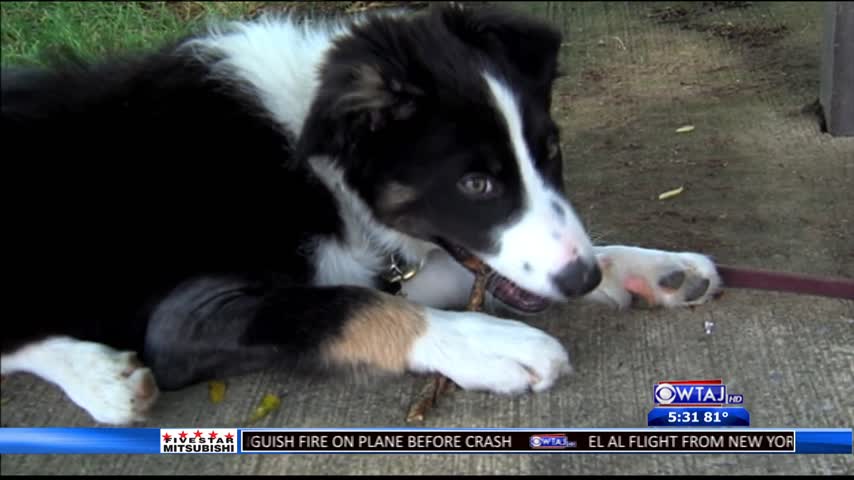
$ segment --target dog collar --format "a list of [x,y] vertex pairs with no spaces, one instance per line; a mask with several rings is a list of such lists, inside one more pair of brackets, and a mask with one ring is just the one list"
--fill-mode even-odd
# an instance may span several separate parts
[[400,294],[402,288],[402,284],[414,278],[423,266],[424,262],[423,259],[417,262],[409,263],[400,258],[395,252],[389,256],[389,265],[385,271],[380,275],[386,286],[385,290],[390,293],[396,294]]

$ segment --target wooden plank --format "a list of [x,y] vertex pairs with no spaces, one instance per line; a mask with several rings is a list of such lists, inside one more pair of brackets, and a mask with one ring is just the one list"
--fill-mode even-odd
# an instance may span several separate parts
[[828,133],[834,136],[854,136],[854,2],[826,2],[822,54],[820,99]]

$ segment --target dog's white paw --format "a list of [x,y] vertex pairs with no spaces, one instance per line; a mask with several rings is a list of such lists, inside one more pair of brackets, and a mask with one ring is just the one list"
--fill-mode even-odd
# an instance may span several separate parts
[[98,348],[93,348],[88,358],[81,359],[79,369],[75,369],[74,376],[64,385],[67,393],[72,400],[90,413],[95,420],[102,423],[121,425],[144,420],[146,414],[157,398],[159,394],[155,379],[150,369],[144,367],[133,352],[117,352],[101,345],[91,344]]
[[449,378],[462,388],[472,390],[485,390],[497,393],[510,394],[528,391],[541,391],[551,387],[561,374],[572,372],[568,353],[558,340],[542,331],[517,321],[506,320],[475,312],[451,312],[432,309],[427,309],[428,331],[416,341],[409,356],[411,370],[418,372],[438,372]]
[[599,287],[589,295],[590,299],[613,304],[621,308],[629,307],[634,299],[642,299],[649,305],[668,307],[678,307],[704,304],[720,291],[721,281],[714,264],[709,258],[701,254],[686,252],[680,253],[626,246],[608,246],[596,248],[596,255],[603,272],[603,279]]
[[142,420],[159,395],[159,391],[151,371],[144,367],[133,352],[120,352],[101,344],[82,341],[67,337],[57,337],[27,346],[3,359],[4,371],[27,371],[59,386],[73,402],[88,412],[96,421],[107,424],[122,425]]

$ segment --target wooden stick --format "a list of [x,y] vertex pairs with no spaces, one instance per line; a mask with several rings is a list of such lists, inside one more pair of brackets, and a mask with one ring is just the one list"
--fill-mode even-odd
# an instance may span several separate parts
[[[442,375],[437,375],[431,380],[425,384],[420,393],[418,399],[410,408],[406,419],[406,423],[424,422],[427,413],[437,402],[439,396],[448,392],[454,388],[453,381]],[[475,280],[466,310],[478,312],[482,309],[485,298],[486,287],[490,269],[475,257],[470,257],[463,262],[464,266],[475,273]]]
[[410,407],[406,420],[407,423],[413,423],[424,422],[427,411],[435,405],[439,396],[452,388],[454,384],[448,378],[441,375],[437,375],[430,381],[425,384],[420,393],[417,401]]

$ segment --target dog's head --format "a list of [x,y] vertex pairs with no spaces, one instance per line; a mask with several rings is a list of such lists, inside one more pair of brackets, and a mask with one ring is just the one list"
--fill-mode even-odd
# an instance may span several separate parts
[[557,73],[561,34],[546,24],[505,11],[441,7],[422,15],[368,18],[331,48],[321,74],[321,85],[300,142],[301,156],[326,155],[336,159],[346,178],[381,222],[406,234],[443,245],[453,253],[472,252],[506,280],[493,283],[493,294],[505,303],[520,310],[537,311],[547,304],[545,298],[560,300],[590,292],[601,279],[590,240],[564,193],[559,131],[550,114],[552,85]]

